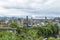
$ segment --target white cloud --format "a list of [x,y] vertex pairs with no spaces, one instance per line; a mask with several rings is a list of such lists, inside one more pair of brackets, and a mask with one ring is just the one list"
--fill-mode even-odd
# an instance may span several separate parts
[[[38,16],[60,16],[59,12],[60,13],[60,0],[0,0],[0,16],[2,15],[2,16],[22,16],[23,15],[24,16],[24,15],[38,15]],[[58,15],[55,14],[55,11]],[[49,12],[50,12],[51,14],[49,15]],[[52,12],[54,12],[53,15]],[[35,13],[37,11],[37,13]],[[46,12],[49,11],[49,12]],[[40,11],[40,12],[39,11]],[[41,11],[42,11],[42,12]],[[38,12],[39,12],[39,13]],[[34,14],[35,13],[35,14]]]

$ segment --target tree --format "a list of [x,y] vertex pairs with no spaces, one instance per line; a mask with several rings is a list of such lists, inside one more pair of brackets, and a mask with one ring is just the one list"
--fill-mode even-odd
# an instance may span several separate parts
[[17,22],[14,22],[10,24],[10,27],[13,28],[18,28],[19,27]]

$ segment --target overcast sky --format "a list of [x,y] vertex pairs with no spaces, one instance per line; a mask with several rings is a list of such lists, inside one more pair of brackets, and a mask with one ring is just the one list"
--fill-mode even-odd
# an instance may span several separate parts
[[32,17],[37,16],[58,16],[59,18],[60,14],[60,0],[0,0],[0,16],[27,16],[25,15],[34,16]]

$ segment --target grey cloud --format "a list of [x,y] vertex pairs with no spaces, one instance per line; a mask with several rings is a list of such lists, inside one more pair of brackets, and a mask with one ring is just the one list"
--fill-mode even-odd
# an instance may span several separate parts
[[16,12],[21,11],[32,14],[33,15],[47,15],[45,14],[50,15],[60,15],[60,11],[54,10],[50,9],[52,10],[43,10],[31,8],[26,8],[20,7],[22,8],[18,7],[5,7],[3,8],[10,9],[16,9],[18,11]]
[[[8,5],[6,4],[6,5],[2,6],[3,8],[8,9],[10,11],[10,9],[14,9],[14,11],[16,11],[17,13],[19,12],[22,11],[22,12],[25,12],[25,15],[27,13],[32,15],[45,15],[46,16],[46,15],[48,16],[48,15],[55,15],[56,16],[56,15],[60,15],[60,7],[58,7],[59,5],[57,5],[58,4],[58,2],[56,2],[57,0],[55,2],[53,2],[54,0],[28,0],[27,2],[24,3],[22,2],[22,3],[16,3],[16,2],[9,3]],[[53,4],[55,4],[53,5]],[[49,2],[50,1],[50,2]],[[56,3],[55,2],[56,2]],[[57,5],[57,6],[56,6]]]

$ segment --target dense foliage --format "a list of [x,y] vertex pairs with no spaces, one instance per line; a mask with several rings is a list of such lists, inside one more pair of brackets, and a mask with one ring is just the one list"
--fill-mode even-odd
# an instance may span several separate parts
[[4,31],[6,32],[0,32],[0,40],[16,40],[16,36],[15,33],[8,32]]
[[55,35],[59,35],[59,28],[56,24],[52,25],[54,24],[49,24],[45,26],[39,26],[30,28],[28,27],[23,26],[25,27],[20,27],[16,24],[18,23],[12,23],[11,26],[13,28],[17,28],[17,30],[15,30],[19,33],[14,34],[16,33],[10,32],[6,32],[8,31],[2,32],[0,32],[0,40],[43,40],[44,38],[48,38],[48,40],[60,40],[60,38],[56,38],[57,36]]
[[39,28],[37,34],[38,32],[38,36],[51,37],[49,36],[56,37],[57,34],[58,36],[59,31],[59,27],[55,24],[56,25],[49,24],[43,27],[41,27]]

